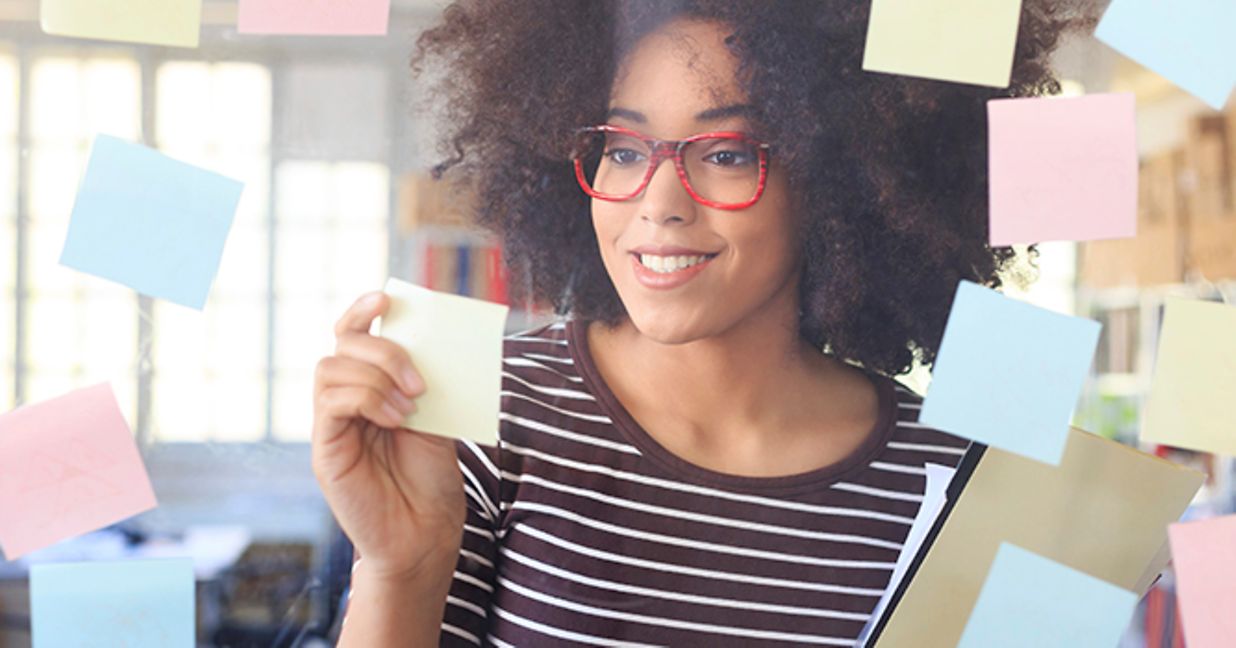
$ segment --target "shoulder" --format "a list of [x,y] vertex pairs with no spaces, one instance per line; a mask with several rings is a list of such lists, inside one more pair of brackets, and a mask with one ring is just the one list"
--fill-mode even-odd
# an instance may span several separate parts
[[[573,412],[582,408],[590,416],[597,411],[596,397],[583,374],[581,365],[586,361],[574,346],[575,321],[557,321],[537,328],[505,337],[502,372],[502,400],[504,413],[531,416],[540,420],[551,411],[560,412],[564,408]],[[525,411],[529,403],[539,406],[533,413]]]
[[569,339],[571,322],[557,321],[537,328],[513,334],[503,339],[503,364],[504,384],[513,378],[518,382],[553,385],[565,382],[573,385],[582,382],[577,371]]
[[894,425],[885,447],[885,454],[896,459],[899,464],[918,464],[933,463],[951,466],[957,465],[971,443],[968,439],[934,428],[919,422],[923,398],[916,393],[895,380],[887,379],[891,385],[894,397],[895,411]]
[[504,338],[504,356],[509,357],[523,355],[529,353],[571,358],[568,348],[568,333],[571,322],[564,320],[559,320],[531,329],[509,335]]

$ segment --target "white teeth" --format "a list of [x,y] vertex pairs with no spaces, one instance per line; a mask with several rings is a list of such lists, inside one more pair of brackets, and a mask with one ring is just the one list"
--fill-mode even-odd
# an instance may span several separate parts
[[682,255],[674,256],[664,256],[645,254],[639,254],[639,262],[652,271],[659,273],[668,273],[682,270],[707,260],[709,256],[701,255],[686,256]]

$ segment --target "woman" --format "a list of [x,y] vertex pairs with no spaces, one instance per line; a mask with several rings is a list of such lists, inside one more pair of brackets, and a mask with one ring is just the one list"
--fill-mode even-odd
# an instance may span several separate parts
[[319,363],[315,389],[314,468],[329,504],[360,555],[340,645],[852,645],[882,593],[923,493],[925,463],[955,465],[967,442],[916,423],[919,399],[889,378],[932,360],[960,278],[995,286],[1014,254],[986,246],[985,100],[1057,90],[1045,62],[1063,25],[1054,8],[1026,1],[1011,88],[996,90],[862,72],[860,64],[867,8],[851,0],[631,2],[458,2],[419,41],[418,67],[430,59],[446,65],[445,99],[453,157],[441,166],[479,184],[481,221],[501,233],[513,270],[566,317],[564,322],[507,339],[499,449],[437,438],[398,427],[426,387],[403,350],[367,332],[388,301],[379,293],[360,299],[339,321],[337,353]]

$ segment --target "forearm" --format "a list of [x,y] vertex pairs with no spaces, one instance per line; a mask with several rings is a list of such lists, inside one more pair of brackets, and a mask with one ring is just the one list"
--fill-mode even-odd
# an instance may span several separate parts
[[443,551],[438,559],[432,561],[424,573],[412,578],[395,580],[380,577],[367,570],[363,559],[357,563],[352,579],[352,587],[338,648],[369,648],[374,646],[393,647],[430,648],[439,645],[440,627],[458,553],[457,549],[453,552]]

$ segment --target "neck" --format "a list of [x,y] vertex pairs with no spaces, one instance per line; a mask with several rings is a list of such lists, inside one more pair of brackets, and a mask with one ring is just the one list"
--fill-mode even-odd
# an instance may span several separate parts
[[633,403],[646,403],[675,427],[690,430],[708,430],[711,435],[748,434],[750,429],[786,429],[785,419],[793,417],[822,375],[831,375],[835,362],[805,342],[799,334],[797,299],[776,300],[723,332],[685,343],[665,344],[645,336],[628,319],[608,331],[594,326],[594,359],[620,398]]

